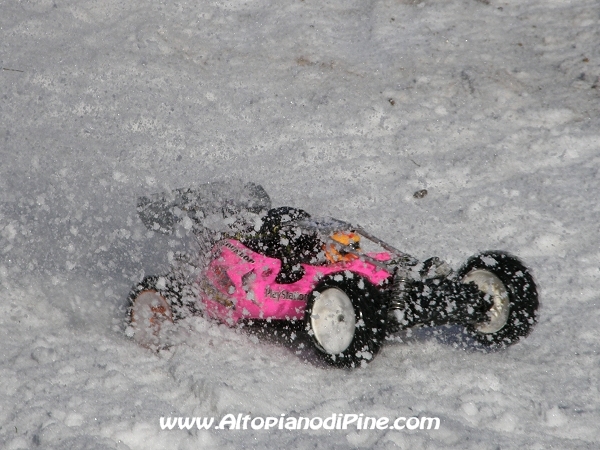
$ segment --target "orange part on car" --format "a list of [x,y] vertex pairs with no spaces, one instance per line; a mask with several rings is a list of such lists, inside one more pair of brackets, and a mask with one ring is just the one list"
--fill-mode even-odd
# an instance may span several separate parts
[[360,251],[360,235],[353,232],[336,232],[331,235],[331,239],[336,242],[324,245],[324,249],[326,257],[331,263],[344,262],[348,262],[359,258],[356,254],[344,251],[344,247],[354,251]]

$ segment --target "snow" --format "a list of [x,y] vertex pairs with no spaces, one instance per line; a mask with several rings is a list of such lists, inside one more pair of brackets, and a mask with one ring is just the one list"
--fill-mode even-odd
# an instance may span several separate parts
[[[600,115],[600,12],[597,1],[483,0],[216,1],[180,2],[41,0],[2,3],[0,22],[0,381],[0,448],[88,449],[297,448],[596,448],[600,439],[599,283],[600,279]],[[163,274],[180,241],[147,231],[136,216],[136,196],[213,181],[238,178],[262,184],[277,205],[290,205],[362,225],[373,234],[422,260],[436,254],[456,268],[477,250],[500,249],[519,255],[533,272],[541,293],[539,324],[528,338],[508,350],[487,354],[465,350],[433,332],[415,331],[391,340],[367,367],[351,371],[333,370],[305,360],[276,337],[249,334],[194,317],[175,332],[176,346],[156,354],[139,346],[125,334],[125,300],[131,285],[145,274]],[[440,430],[161,431],[159,417],[228,415],[329,417],[335,413],[360,413],[376,417],[440,417]],[[425,189],[428,195],[415,199],[414,192]]]

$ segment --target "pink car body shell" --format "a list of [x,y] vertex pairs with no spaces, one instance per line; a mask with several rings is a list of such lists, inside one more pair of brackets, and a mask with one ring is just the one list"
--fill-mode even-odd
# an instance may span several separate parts
[[[294,283],[282,284],[276,282],[276,278],[281,266],[281,260],[256,253],[235,239],[227,239],[217,243],[213,249],[213,257],[206,270],[199,280],[200,298],[208,315],[232,326],[241,319],[303,320],[307,300],[319,282],[326,276],[347,271],[359,275],[375,285],[383,285],[391,276],[390,272],[366,260],[359,258],[349,261],[315,266],[307,264],[301,264],[305,272],[303,277]],[[368,256],[379,261],[388,261],[391,257],[388,252],[368,254]]]

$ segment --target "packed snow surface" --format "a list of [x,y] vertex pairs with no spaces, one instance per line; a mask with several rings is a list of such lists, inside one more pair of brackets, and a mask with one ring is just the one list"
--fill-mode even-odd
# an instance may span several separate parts
[[[0,447],[7,449],[181,449],[212,448],[593,449],[600,443],[600,293],[600,6],[597,0],[333,0],[150,2],[139,0],[0,1]],[[136,197],[169,189],[237,178],[263,184],[275,204],[301,207],[316,216],[330,215],[359,225],[420,260],[436,254],[456,268],[479,250],[502,249],[518,255],[534,274],[540,293],[539,322],[530,337],[504,351],[485,354],[455,344],[444,329],[397,335],[367,367],[349,371],[328,368],[300,356],[277,337],[228,328],[200,317],[191,318],[177,330],[179,343],[157,354],[139,346],[125,334],[126,297],[131,286],[145,274],[163,274],[180,241],[146,231],[136,214]],[[439,417],[439,430],[160,430],[159,417],[222,417],[226,415],[318,417],[352,413],[375,417]]]

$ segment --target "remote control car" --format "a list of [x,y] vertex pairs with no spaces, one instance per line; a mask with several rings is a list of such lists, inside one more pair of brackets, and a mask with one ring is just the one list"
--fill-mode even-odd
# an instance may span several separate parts
[[[254,184],[212,183],[192,189],[181,189],[138,199],[138,214],[149,230],[180,236],[193,235],[199,245],[195,255],[175,254],[170,274],[145,277],[129,295],[129,331],[139,343],[156,349],[161,347],[160,332],[166,323],[174,322],[191,314],[202,314],[232,326],[241,322],[298,321],[318,355],[327,362],[337,367],[356,367],[372,360],[389,334],[415,326],[462,325],[474,345],[485,348],[503,348],[528,335],[536,321],[538,294],[531,274],[517,258],[501,251],[486,251],[472,257],[455,273],[437,257],[421,262],[375,237],[360,227],[335,219],[313,218],[303,210],[287,207],[272,208],[269,197],[262,187]],[[370,245],[374,251],[363,250]]]

